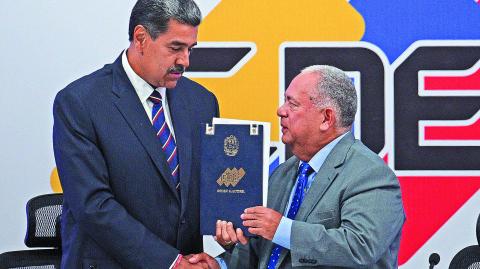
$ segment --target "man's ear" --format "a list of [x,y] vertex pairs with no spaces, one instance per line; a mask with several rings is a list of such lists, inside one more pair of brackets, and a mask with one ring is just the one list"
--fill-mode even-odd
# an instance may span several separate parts
[[321,122],[320,127],[321,131],[326,131],[332,127],[335,126],[336,121],[336,117],[335,112],[332,108],[328,107],[322,111],[324,118],[323,116],[323,121]]
[[134,29],[133,36],[133,42],[136,49],[137,50],[141,53],[143,54],[143,51],[146,45],[147,40],[149,37],[149,35],[145,27],[141,25],[137,25]]

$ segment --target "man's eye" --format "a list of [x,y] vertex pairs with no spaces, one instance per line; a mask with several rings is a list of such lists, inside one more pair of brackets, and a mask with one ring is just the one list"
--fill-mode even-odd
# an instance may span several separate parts
[[180,51],[183,49],[180,47],[170,47],[171,50],[176,51]]

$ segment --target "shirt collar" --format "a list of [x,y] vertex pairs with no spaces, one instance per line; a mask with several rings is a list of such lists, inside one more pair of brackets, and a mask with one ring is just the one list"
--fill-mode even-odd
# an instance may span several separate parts
[[154,90],[157,90],[161,95],[163,100],[165,100],[166,88],[164,87],[159,87],[155,89],[143,79],[133,70],[128,61],[127,56],[127,49],[122,54],[122,65],[129,79],[141,101],[144,102],[147,100]]
[[330,153],[333,149],[338,143],[348,132],[346,132],[335,139],[328,144],[315,154],[312,158],[308,163],[316,173],[318,173],[321,167]]

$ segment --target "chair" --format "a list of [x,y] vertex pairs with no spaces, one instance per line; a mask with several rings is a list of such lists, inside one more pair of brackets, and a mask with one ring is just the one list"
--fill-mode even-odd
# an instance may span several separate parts
[[480,213],[479,216],[477,220],[476,230],[477,240],[480,247]]
[[60,268],[61,254],[60,219],[62,210],[63,194],[47,194],[34,197],[28,201],[26,206],[27,216],[27,230],[24,242],[27,247],[34,248],[40,247],[45,249],[37,249],[7,252],[0,254],[0,269],[53,269]]
[[480,269],[480,214],[477,220],[476,233],[478,245],[474,245],[466,247],[456,254],[449,265],[449,269]]
[[449,266],[449,269],[480,269],[480,246],[476,245],[472,245],[465,248],[455,255],[451,262]]

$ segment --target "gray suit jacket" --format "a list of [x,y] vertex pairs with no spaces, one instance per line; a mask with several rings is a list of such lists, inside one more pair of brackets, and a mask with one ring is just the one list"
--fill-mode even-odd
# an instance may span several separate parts
[[[397,260],[401,231],[405,219],[399,183],[393,172],[385,165],[384,161],[348,133],[334,148],[325,161],[310,188],[292,225],[291,242],[291,251],[283,250],[278,263],[277,268],[390,268],[397,268]],[[299,159],[292,157],[276,169],[270,178],[269,184],[268,207],[283,213],[287,205],[289,196],[296,181]],[[229,257],[225,257],[230,268],[266,268],[272,248],[272,242],[261,238],[251,238],[248,245],[238,244]]]

